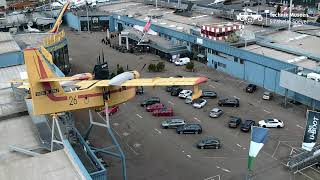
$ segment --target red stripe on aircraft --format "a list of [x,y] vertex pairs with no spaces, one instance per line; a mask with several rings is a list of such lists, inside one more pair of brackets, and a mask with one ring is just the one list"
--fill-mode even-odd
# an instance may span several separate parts
[[195,84],[199,84],[202,83],[207,82],[208,78],[204,77],[200,77],[196,80]]

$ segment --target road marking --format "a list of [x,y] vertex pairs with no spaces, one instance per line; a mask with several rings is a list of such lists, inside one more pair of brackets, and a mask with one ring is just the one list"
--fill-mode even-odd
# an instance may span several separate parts
[[267,113],[272,113],[266,110],[262,110]]
[[202,122],[197,118],[195,117],[193,118],[199,122]]
[[138,143],[136,143],[132,145],[134,146],[132,147],[138,148],[142,145]]
[[188,158],[191,158],[191,155],[187,155]]
[[241,144],[236,144],[237,146],[245,150],[246,148],[240,145]]
[[137,153],[127,142],[126,144],[135,155],[139,155],[139,153]]
[[272,155],[273,158],[280,144],[280,141],[279,141],[275,149],[273,154]]
[[119,126],[119,123],[113,123],[114,126]]
[[124,131],[123,136],[128,136],[130,134],[126,132],[125,133]]
[[223,168],[220,169],[226,172],[232,172],[230,170]]
[[215,86],[211,85],[207,85],[213,88],[215,88]]
[[239,99],[241,98],[236,97],[238,96],[233,96],[234,98]]
[[296,126],[303,129],[303,127],[297,124]]
[[137,114],[136,114],[138,117],[143,118],[141,115]]
[[170,101],[167,102],[171,104],[174,105],[174,103]]
[[154,130],[160,134],[163,133],[161,131],[155,128]]
[[214,176],[203,179],[206,180],[215,180],[215,177],[219,178],[217,179],[220,180],[220,175],[216,175]]

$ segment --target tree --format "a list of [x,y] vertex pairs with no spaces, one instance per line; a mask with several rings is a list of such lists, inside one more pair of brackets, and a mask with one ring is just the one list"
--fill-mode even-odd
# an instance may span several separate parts
[[124,70],[122,66],[118,66],[117,64],[117,74],[120,74],[124,72]]
[[194,70],[194,63],[192,62],[188,62],[186,65],[186,69],[192,71]]
[[116,76],[116,75],[113,71],[110,76],[110,79]]
[[149,64],[148,69],[149,72],[154,72],[156,69],[156,65],[154,64]]
[[157,63],[156,68],[157,71],[160,72],[164,70],[165,66],[166,65],[162,62],[158,62],[160,63]]
[[281,6],[279,5],[277,5],[276,10],[276,14],[280,14],[281,12]]
[[228,36],[228,37],[225,41],[230,43],[234,43],[239,41],[239,36],[236,35],[236,33],[233,33]]
[[316,21],[318,23],[320,23],[320,17],[319,15]]

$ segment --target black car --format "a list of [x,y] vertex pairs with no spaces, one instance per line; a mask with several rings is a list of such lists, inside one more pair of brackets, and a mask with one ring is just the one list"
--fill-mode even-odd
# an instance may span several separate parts
[[160,98],[158,97],[152,97],[150,98],[149,98],[143,101],[140,105],[143,107],[157,103],[160,103]]
[[183,89],[178,87],[173,87],[171,92],[171,96],[178,96],[179,94]]
[[257,86],[253,84],[249,84],[246,88],[246,92],[251,93],[255,92],[257,88]]
[[255,121],[251,120],[244,120],[246,121],[242,123],[240,129],[245,132],[249,132],[251,129],[251,127],[256,125]]
[[241,118],[233,116],[231,116],[228,124],[230,128],[237,128],[242,122]]
[[144,94],[144,90],[142,86],[141,87],[137,87],[136,90],[136,95],[140,95]]
[[166,89],[167,92],[172,92],[172,89],[177,88],[179,87],[177,86],[167,86]]
[[212,91],[210,91],[205,90],[203,91],[202,92],[202,96],[201,94],[200,98],[216,98],[217,96],[216,92]]
[[202,128],[200,124],[186,124],[182,126],[179,126],[176,130],[176,131],[178,134],[191,133],[198,134],[202,133]]
[[221,143],[219,139],[214,137],[210,137],[202,139],[197,143],[197,147],[200,149],[220,149],[221,147]]
[[228,98],[224,99],[220,99],[218,102],[218,105],[221,106],[237,107],[239,107],[240,104],[238,99],[234,98]]

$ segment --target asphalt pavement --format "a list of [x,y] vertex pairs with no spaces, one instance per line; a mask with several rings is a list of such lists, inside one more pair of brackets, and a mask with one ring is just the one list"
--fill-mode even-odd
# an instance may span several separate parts
[[[253,179],[266,180],[272,179],[277,180],[294,179],[299,180],[319,178],[319,173],[311,169],[292,175],[285,166],[290,153],[294,154],[301,151],[301,146],[305,124],[305,118],[306,106],[289,104],[285,109],[283,105],[283,97],[275,96],[272,101],[262,101],[263,88],[259,88],[254,94],[247,94],[244,89],[248,83],[214,70],[199,62],[195,62],[195,72],[187,72],[184,67],[178,67],[151,54],[134,55],[129,53],[121,53],[101,43],[101,39],[107,35],[101,32],[94,33],[65,31],[67,34],[73,74],[83,72],[91,72],[99,54],[103,48],[105,56],[111,70],[115,68],[117,64],[140,71],[142,77],[168,77],[178,75],[182,75],[186,77],[197,76],[205,76],[209,78],[208,82],[201,86],[202,89],[216,91],[219,97],[215,99],[209,99],[207,105],[201,109],[195,109],[191,105],[185,104],[183,99],[171,96],[166,92],[164,87],[145,88],[145,94],[141,96],[137,95],[134,99],[121,105],[119,111],[110,117],[112,127],[126,155],[128,179],[135,180],[181,180],[209,180],[228,179],[232,180],[245,179],[247,172],[247,161],[250,139],[250,133],[241,132],[239,128],[233,129],[228,128],[227,124],[230,116],[238,116],[244,119],[251,119],[257,122],[265,118],[277,118],[284,121],[285,127],[281,129],[270,129],[269,139],[258,155],[254,163]],[[174,116],[183,118],[188,122],[199,123],[203,128],[203,133],[198,135],[189,134],[179,135],[172,129],[162,129],[159,124],[167,117],[154,117],[138,105],[143,99],[153,96],[160,97],[162,103],[174,109]],[[240,100],[240,108],[222,107],[224,113],[221,117],[214,119],[209,117],[209,112],[213,107],[217,107],[218,99],[224,97],[234,97]],[[214,136],[220,139],[222,143],[222,148],[217,150],[210,149],[206,150],[198,150],[195,145],[202,137]],[[94,128],[90,137],[91,143],[97,146],[111,145],[111,141],[104,128]],[[110,168],[108,176],[111,179],[121,179],[121,165],[118,159],[103,156]],[[88,126],[88,110],[82,110],[74,113],[76,120],[76,126],[83,133]],[[150,63],[156,63],[161,61],[165,63],[165,71],[158,73],[147,72],[147,68]],[[142,68],[146,63],[146,68]]]

